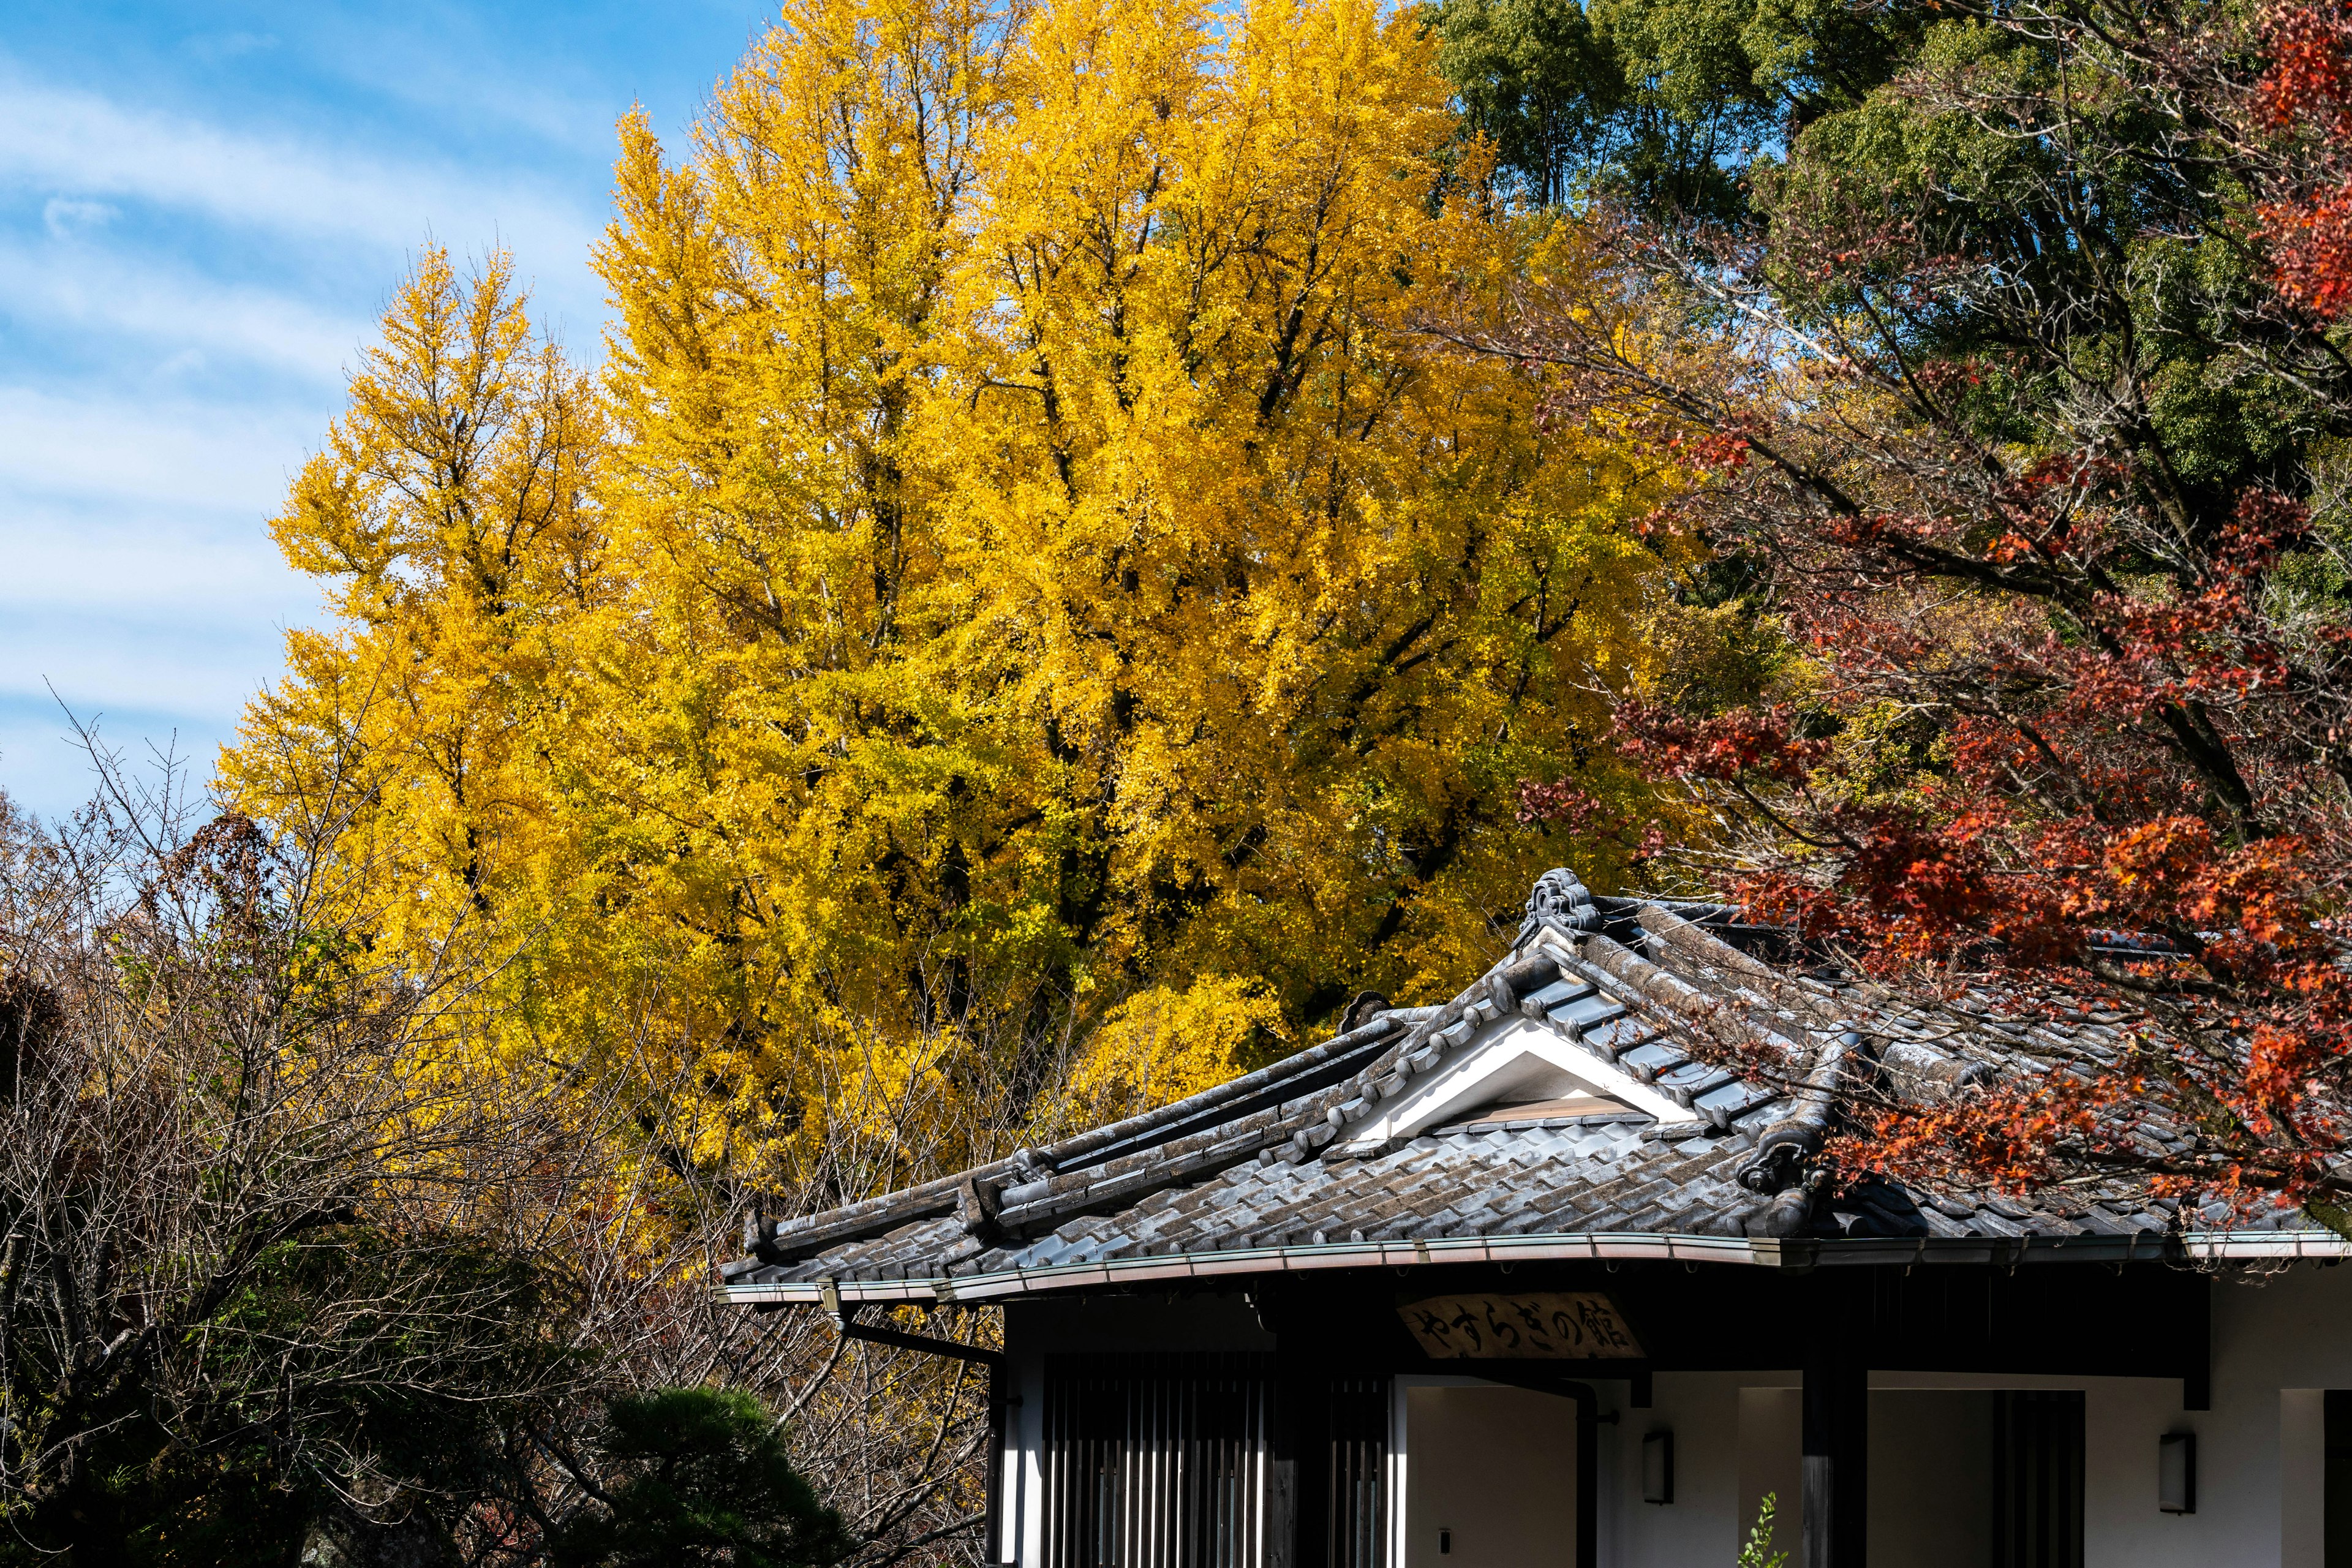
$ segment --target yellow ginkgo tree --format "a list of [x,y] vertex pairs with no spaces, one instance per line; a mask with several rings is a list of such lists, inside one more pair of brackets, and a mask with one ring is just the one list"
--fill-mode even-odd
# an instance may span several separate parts
[[[1591,685],[1635,668],[1662,561],[1636,527],[1669,482],[1604,430],[1537,432],[1540,389],[1508,363],[1461,359],[1416,324],[1576,250],[1499,205],[1455,144],[1446,94],[1415,17],[1352,0],[792,0],[674,156],[638,116],[623,122],[614,220],[596,255],[614,321],[594,414],[551,350],[511,353],[514,406],[565,436],[563,504],[541,514],[517,458],[406,489],[431,420],[374,412],[379,384],[424,387],[429,353],[409,320],[456,285],[429,268],[403,298],[328,447],[303,475],[280,534],[296,563],[337,584],[340,630],[296,637],[289,679],[258,708],[228,776],[265,806],[295,790],[305,742],[368,697],[382,801],[352,834],[395,843],[435,920],[478,898],[516,953],[503,975],[534,1038],[578,1058],[653,1036],[693,1074],[698,1157],[815,1166],[844,1146],[877,1151],[834,1191],[1062,1119],[1164,1100],[1294,1045],[1360,989],[1411,999],[1449,989],[1498,950],[1534,876],[1563,850],[1514,820],[1519,780],[1572,775],[1605,801],[1630,802]],[[467,554],[475,518],[521,518],[495,584]],[[1589,846],[1583,868],[1606,879],[1620,850]]]
[[571,650],[565,629],[607,595],[604,521],[593,490],[605,442],[601,401],[557,346],[533,334],[507,255],[463,274],[444,248],[422,251],[349,382],[349,408],[295,479],[272,531],[290,564],[328,584],[332,628],[290,632],[285,677],[250,705],[241,742],[222,757],[221,785],[240,806],[285,828],[336,842],[352,898],[366,900],[376,941],[414,966],[484,962],[499,933],[540,918],[552,819],[544,751],[553,671]]

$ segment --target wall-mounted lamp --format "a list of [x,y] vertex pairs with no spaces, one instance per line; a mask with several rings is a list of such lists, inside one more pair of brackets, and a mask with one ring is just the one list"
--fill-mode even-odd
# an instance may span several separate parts
[[2158,1500],[2160,1511],[2175,1514],[2193,1514],[2196,1510],[2195,1434],[2191,1433],[2174,1433],[2160,1436],[2158,1452]]
[[1669,1429],[1650,1432],[1643,1439],[1642,1462],[1643,1499],[1652,1504],[1671,1504],[1674,1500],[1673,1434]]

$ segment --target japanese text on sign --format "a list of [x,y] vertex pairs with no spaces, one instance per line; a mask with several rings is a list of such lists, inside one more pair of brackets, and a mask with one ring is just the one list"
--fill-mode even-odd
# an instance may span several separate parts
[[1400,1316],[1425,1352],[1434,1359],[1492,1358],[1641,1359],[1646,1354],[1607,1296],[1597,1292],[1550,1292],[1518,1295],[1468,1295],[1436,1297],[1399,1307]]

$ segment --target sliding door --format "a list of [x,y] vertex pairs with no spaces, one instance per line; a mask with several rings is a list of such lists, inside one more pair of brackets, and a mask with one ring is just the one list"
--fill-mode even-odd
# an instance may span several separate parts
[[1264,1496],[1272,1397],[1269,1357],[1135,1354],[1048,1358],[1045,1426],[1048,1568],[1265,1568]]
[[2083,1568],[2085,1451],[2084,1397],[2081,1392],[2001,1392],[1993,1395],[1994,1568]]
[[1387,1523],[1389,1384],[1385,1377],[1276,1378],[1274,1358],[1262,1354],[1135,1354],[1050,1356],[1046,1359],[1044,1471],[1046,1535],[1044,1568],[1383,1568]]

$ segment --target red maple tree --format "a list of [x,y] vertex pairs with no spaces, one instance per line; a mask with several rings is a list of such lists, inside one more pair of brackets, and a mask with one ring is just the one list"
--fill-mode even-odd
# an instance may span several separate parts
[[[1759,224],[1737,234],[1619,218],[1607,292],[1525,289],[1495,312],[1440,326],[1470,351],[1507,355],[1555,379],[1559,417],[1603,409],[1645,434],[1690,482],[1659,524],[1697,532],[1799,653],[1801,676],[1765,700],[1717,710],[1628,696],[1617,710],[1620,749],[1724,826],[1724,847],[1686,866],[1856,973],[2045,1016],[2122,1017],[2128,1043],[1939,1100],[1857,1084],[1867,1119],[1832,1151],[1839,1163],[1924,1184],[2024,1188],[2085,1173],[2238,1214],[2292,1205],[2352,1235],[2352,598],[2336,539],[2352,388],[2352,11],[2296,4],[2252,17],[2210,7],[2063,2],[1989,9],[1931,32],[1915,67],[1865,108],[1875,139],[1816,126],[1759,179]],[[2187,1138],[2144,1136],[2151,1116]]]

